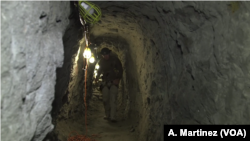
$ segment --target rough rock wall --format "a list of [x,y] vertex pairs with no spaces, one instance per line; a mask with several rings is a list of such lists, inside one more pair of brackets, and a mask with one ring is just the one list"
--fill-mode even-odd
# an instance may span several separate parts
[[[250,114],[249,105],[250,101],[249,94],[250,51],[248,47],[250,42],[249,37],[249,16],[250,2],[238,2],[234,3],[228,2],[95,2],[102,8],[103,16],[101,22],[92,29],[94,37],[111,35],[123,37],[128,44],[128,53],[125,62],[129,62],[124,65],[126,73],[125,90],[129,95],[131,111],[130,116],[135,116],[139,118],[139,124],[136,130],[140,136],[140,140],[162,140],[162,123],[170,124],[174,123],[185,124],[240,124],[249,123]],[[50,112],[53,99],[55,80],[55,68],[63,65],[63,47],[61,39],[67,23],[67,17],[69,13],[69,2],[55,2],[2,2],[1,26],[2,30],[2,56],[1,60],[2,66],[1,74],[2,82],[1,97],[2,123],[2,140],[40,140],[52,129]]]
[[[207,123],[212,124],[249,124],[250,109],[249,105],[250,99],[249,79],[250,65],[248,62],[250,61],[250,50],[248,47],[250,42],[249,38],[250,32],[249,33],[250,28],[249,23],[250,19],[249,12],[250,2],[241,2],[236,12],[225,3],[219,2],[221,3],[208,3],[203,5],[195,4],[193,8],[181,8],[185,11],[189,12],[194,11],[195,14],[190,18],[193,24],[189,24],[199,26],[199,28],[180,26],[178,29],[182,35],[178,35],[176,39],[183,52],[183,66],[182,66],[186,73],[183,78],[181,86],[185,85],[186,90],[189,88],[188,92],[190,97],[184,96],[180,89],[174,93],[178,94],[175,98],[179,106],[173,107],[172,111],[179,109],[181,112],[185,106],[190,106],[188,112],[184,115],[178,116],[180,112],[172,114],[176,118],[171,122],[176,123],[184,116],[185,116],[186,122],[191,119],[193,123],[203,124]],[[186,83],[189,78],[192,78],[192,83]],[[169,91],[173,91],[176,88],[172,87]],[[185,98],[185,105],[181,105],[184,101]],[[200,18],[200,22],[196,20]]]
[[27,2],[19,1],[17,2],[1,2],[1,84],[1,130],[2,134],[1,139],[4,141],[16,140],[17,141],[41,140],[45,137],[47,133],[53,129],[50,112],[52,108],[52,102],[54,98],[54,89],[56,78],[56,68],[62,66],[63,62],[64,54],[62,38],[66,27],[68,23],[68,18],[70,10],[69,6],[69,2]]
[[[63,89],[66,89],[65,93],[61,93],[58,97],[58,98],[63,96],[61,95],[65,95],[62,97],[67,97],[67,100],[63,103],[59,113],[58,120],[70,118],[72,117],[75,118],[79,117],[79,113],[81,116],[84,115],[84,111],[84,87],[85,83],[84,82],[84,72],[82,68],[83,68],[83,55],[82,57],[84,47],[86,47],[82,45],[84,44],[83,40],[79,40],[77,43],[78,50],[75,55],[73,55],[72,61],[72,65],[70,65],[70,75],[70,79],[68,84],[67,81],[60,82],[58,82],[62,84],[64,83],[69,85]],[[75,41],[74,37],[73,39],[72,37],[71,40]],[[59,102],[62,99],[58,99]],[[77,117],[75,114],[75,113],[78,115]],[[62,72],[64,71],[62,70],[61,70]],[[62,77],[64,77],[63,74]]]
[[[127,72],[131,71],[127,79],[134,83],[134,87],[138,87],[139,92],[137,94],[134,88],[130,87],[131,96],[139,103],[131,103],[131,107],[139,112],[140,122],[138,128],[140,136],[140,140],[163,140],[162,131],[162,124],[249,124],[250,110],[249,104],[250,100],[249,96],[250,92],[249,84],[250,70],[249,64],[250,60],[249,39],[249,14],[250,2],[95,2],[102,7],[103,16],[99,25],[93,33],[97,36],[101,36],[103,30],[106,35],[111,34],[124,37],[129,44],[130,64],[126,65]],[[129,32],[131,28],[137,31],[134,35]],[[141,43],[140,36],[142,36],[143,45]]]
[[[81,90],[82,87],[79,87],[79,85],[83,85],[78,81],[81,80],[84,78],[82,71],[83,60],[82,55],[83,49],[81,48],[81,44],[83,44],[83,40],[81,40],[83,37],[83,29],[81,24],[80,24],[78,11],[77,11],[75,6],[71,2],[71,14],[69,18],[70,22],[67,28],[63,37],[63,41],[65,54],[64,55],[64,62],[62,67],[57,69],[57,77],[55,91],[55,100],[53,104],[53,117],[57,117],[60,112],[60,110],[64,104],[69,104],[71,98],[72,92],[72,88],[80,88],[80,91],[76,93],[77,96]],[[68,110],[64,109],[64,117],[68,117]],[[76,81],[74,80],[78,79],[80,80]]]
[[[250,28],[249,23],[249,2],[239,2],[239,9],[232,9],[230,4],[237,5],[237,3],[225,2],[207,2],[183,3],[178,2],[167,5],[170,7],[163,7],[168,13],[160,12],[165,15],[168,18],[164,19],[168,26],[165,38],[167,47],[161,50],[168,54],[164,56],[167,65],[168,81],[169,103],[171,107],[171,118],[166,123],[218,124],[249,124],[249,107],[250,97],[249,81],[249,67],[250,51],[248,47],[250,41],[248,37]],[[174,11],[170,9],[174,7]]]

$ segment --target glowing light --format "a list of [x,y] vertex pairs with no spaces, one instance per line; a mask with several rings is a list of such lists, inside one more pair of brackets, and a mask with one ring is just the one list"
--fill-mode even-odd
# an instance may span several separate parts
[[85,49],[83,54],[84,58],[85,58],[89,59],[91,56],[91,51],[89,47],[85,47],[87,48]]
[[73,63],[77,64],[78,59],[79,59],[80,47],[78,49],[77,56],[75,58],[75,62]]
[[96,69],[100,69],[98,68],[100,67],[98,63],[96,66]]
[[89,60],[90,63],[94,63],[95,59],[93,56],[89,59]]

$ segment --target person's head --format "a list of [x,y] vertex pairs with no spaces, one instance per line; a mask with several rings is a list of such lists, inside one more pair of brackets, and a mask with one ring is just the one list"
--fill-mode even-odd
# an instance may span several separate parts
[[110,55],[111,50],[110,50],[107,48],[103,48],[101,51],[101,53],[102,57],[106,60],[108,60]]

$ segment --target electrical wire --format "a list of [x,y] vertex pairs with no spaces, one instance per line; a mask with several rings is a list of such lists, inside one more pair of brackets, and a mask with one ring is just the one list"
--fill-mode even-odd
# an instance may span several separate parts
[[[81,135],[76,132],[75,131],[76,135],[74,136],[70,134],[67,141],[95,141],[97,140],[91,138],[99,137],[99,135],[93,135],[90,137],[86,136],[88,135],[87,130],[88,132],[87,127],[87,75],[88,63],[88,59],[87,57],[84,64],[85,66],[85,90],[84,94],[85,93],[84,97],[85,111],[85,130],[86,128],[85,134],[87,135]],[[85,40],[86,43],[85,50],[87,46],[88,48],[89,41],[88,43],[89,39],[89,35],[87,38],[88,28],[86,24],[86,22],[84,19]]]
[[[86,62],[85,67],[86,65],[85,70],[85,93],[84,97],[85,111],[85,122],[86,134],[87,136],[87,101],[86,103],[87,99],[86,97],[87,95],[87,76],[88,62],[88,58],[86,58]],[[86,44],[85,49],[88,47],[88,43],[87,32],[88,31],[86,26],[85,31],[85,40]]]
[[[87,72],[88,66],[86,63],[85,77],[85,94],[84,98],[85,110],[85,121],[86,135],[87,133],[87,102],[86,104],[87,98],[86,100],[87,92],[87,85],[86,87],[87,83]],[[88,58],[87,61],[88,63]]]
[[93,138],[96,138],[101,136],[99,135],[92,135],[88,137],[88,136],[78,134],[77,132],[72,132],[75,133],[76,133],[76,135],[72,135],[70,134],[67,140],[68,141],[98,141]]

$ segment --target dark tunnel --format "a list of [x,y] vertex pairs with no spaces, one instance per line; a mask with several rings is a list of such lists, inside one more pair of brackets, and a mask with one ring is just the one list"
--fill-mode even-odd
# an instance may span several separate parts
[[[79,19],[79,13],[73,1],[55,2],[1,2],[1,55],[1,87],[1,118],[2,140],[49,141],[70,141],[69,137],[73,134],[90,135],[98,135],[94,138],[98,141],[164,141],[163,125],[180,124],[202,125],[206,124],[213,125],[250,124],[250,51],[249,47],[250,41],[250,2],[235,2],[147,1],[91,1],[101,8],[102,16],[99,22],[89,26],[89,39],[91,51],[97,53],[95,62],[88,64],[85,89],[85,77],[83,52],[85,47],[84,29]],[[102,57],[100,51],[104,48],[110,48],[112,56],[116,56],[121,62],[123,69],[123,75],[119,85],[117,101],[117,123],[111,123],[103,119],[104,113],[103,98],[98,85],[93,83],[97,62]],[[19,6],[19,12],[15,15],[10,9],[17,10]],[[86,94],[87,108],[84,99]]]

